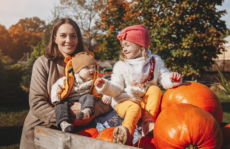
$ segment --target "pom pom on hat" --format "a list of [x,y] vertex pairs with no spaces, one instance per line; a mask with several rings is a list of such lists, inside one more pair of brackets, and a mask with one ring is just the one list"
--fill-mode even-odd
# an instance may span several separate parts
[[117,35],[117,37],[120,41],[121,44],[123,40],[127,40],[128,41],[139,45],[147,49],[149,48],[150,40],[150,36],[147,28],[143,25],[133,25],[135,26],[131,26],[126,28],[122,30],[122,32]]

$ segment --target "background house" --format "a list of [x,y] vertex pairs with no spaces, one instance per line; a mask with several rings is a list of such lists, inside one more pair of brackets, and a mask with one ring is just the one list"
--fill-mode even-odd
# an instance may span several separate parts
[[26,65],[28,60],[29,60],[30,56],[29,52],[26,52],[28,53],[24,55],[21,59],[16,62],[19,64],[21,64]]
[[[228,36],[223,39],[227,41],[228,42],[223,45],[225,49],[225,50],[226,51],[221,54],[219,54],[217,59],[215,59],[215,60],[219,67],[222,72],[225,76],[229,83],[230,81],[230,36]],[[218,72],[215,65],[211,65],[213,66],[205,72],[207,73],[199,79],[202,81],[215,82],[217,82],[217,79],[214,77],[217,76],[219,78]]]

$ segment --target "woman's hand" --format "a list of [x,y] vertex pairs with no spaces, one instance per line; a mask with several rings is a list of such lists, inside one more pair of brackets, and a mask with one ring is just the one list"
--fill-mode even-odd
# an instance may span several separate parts
[[91,121],[93,121],[91,120],[95,117],[94,115],[89,119],[85,119],[79,120],[76,118],[76,114],[81,111],[81,103],[78,102],[68,101],[73,104],[70,108],[69,110],[70,112],[70,116],[74,118],[74,123],[72,120],[73,125],[76,126],[82,126],[87,124]]
[[75,117],[76,117],[76,114],[81,111],[81,103],[79,102],[68,101],[71,102],[73,104],[70,108],[69,110],[70,114],[70,116]]
[[169,77],[171,78],[169,79],[173,82],[180,82],[181,78],[181,74],[180,74],[176,72],[172,72]]
[[101,88],[102,88],[102,87],[105,83],[105,81],[101,78],[97,78],[94,84],[96,87]]
[[110,104],[110,100],[107,98],[102,98],[103,103],[107,105],[109,105]]

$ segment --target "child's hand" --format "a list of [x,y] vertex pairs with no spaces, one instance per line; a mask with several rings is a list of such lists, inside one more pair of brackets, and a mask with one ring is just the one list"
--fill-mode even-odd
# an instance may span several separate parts
[[105,81],[101,78],[97,78],[94,84],[95,84],[96,87],[100,88],[104,85]]
[[107,98],[102,98],[103,103],[107,105],[109,105],[110,104],[110,100]]
[[179,82],[181,79],[181,75],[180,74],[176,72],[172,72],[169,77],[171,78],[169,79],[173,82]]

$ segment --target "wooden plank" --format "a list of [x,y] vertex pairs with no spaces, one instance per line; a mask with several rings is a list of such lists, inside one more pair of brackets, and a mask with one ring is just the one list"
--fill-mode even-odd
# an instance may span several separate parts
[[47,128],[40,126],[36,126],[34,132],[34,138],[35,148],[38,149],[138,149],[135,147],[117,144],[112,142],[109,142],[92,138],[79,135],[75,134],[62,132],[62,131],[49,128]]

